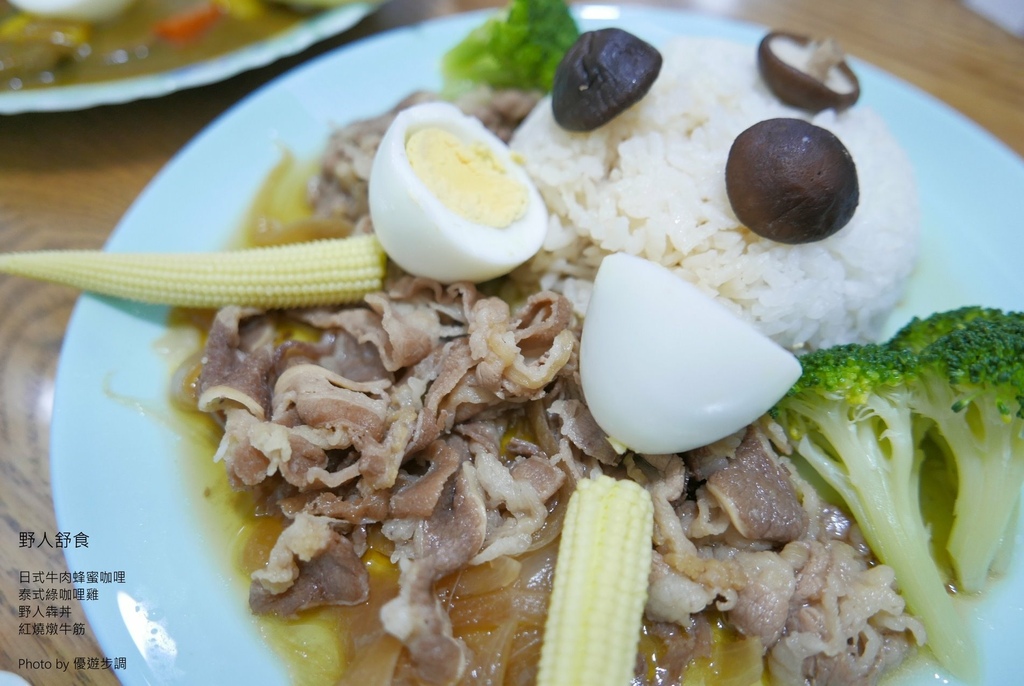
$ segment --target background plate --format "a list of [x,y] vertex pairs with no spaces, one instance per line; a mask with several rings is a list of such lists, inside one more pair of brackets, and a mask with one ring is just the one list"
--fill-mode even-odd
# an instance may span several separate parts
[[163,96],[179,90],[218,82],[245,71],[265,66],[281,58],[298,53],[317,42],[347,30],[374,9],[380,1],[353,3],[320,12],[280,33],[223,55],[168,71],[113,81],[41,88],[12,92],[0,92],[0,115],[36,111],[71,111],[99,105],[124,103],[139,99]]
[[[69,326],[58,373],[52,433],[53,494],[60,529],[90,534],[89,548],[66,549],[70,570],[124,570],[126,582],[83,604],[106,657],[126,657],[127,669],[119,673],[126,684],[285,684],[284,665],[264,647],[246,605],[247,589],[237,580],[210,524],[203,521],[202,497],[182,466],[188,440],[170,421],[165,398],[169,370],[158,350],[167,311],[86,296],[80,299]],[[222,247],[234,233],[258,186],[286,148],[305,160],[319,152],[333,125],[382,112],[415,88],[438,88],[437,62],[441,54],[482,20],[478,14],[459,16],[371,38],[315,60],[274,81],[233,108],[186,146],[142,193],[113,234],[108,250],[208,250]],[[925,254],[906,301],[894,317],[894,326],[910,316],[969,303],[1024,310],[1024,279],[1017,263],[1024,247],[1018,219],[1024,215],[1024,162],[991,136],[943,104],[871,66],[859,64],[864,104],[879,110],[907,150],[918,172],[924,216]],[[966,621],[984,647],[985,683],[1015,683],[1019,677],[1019,631],[1024,613],[1024,562],[1019,554],[1009,576],[984,601],[964,608]],[[577,8],[584,29],[616,24],[658,44],[674,34],[717,36],[754,45],[764,33],[761,28],[693,14],[653,9],[586,6]],[[920,661],[897,681],[911,684],[952,683]]]

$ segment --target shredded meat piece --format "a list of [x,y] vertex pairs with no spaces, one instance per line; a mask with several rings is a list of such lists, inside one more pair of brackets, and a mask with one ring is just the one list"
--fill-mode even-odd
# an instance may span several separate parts
[[386,370],[392,372],[419,362],[432,351],[440,338],[441,330],[438,314],[429,308],[420,308],[416,302],[396,302],[380,294],[369,294],[366,298],[369,309],[344,310],[335,316],[337,325],[362,344],[369,344],[376,348],[381,362]]
[[[433,587],[450,571],[522,554],[552,540],[543,528],[566,480],[565,464],[578,472],[597,462],[555,438],[553,453],[520,439],[520,451],[506,449],[506,433],[513,424],[546,422],[549,393],[580,395],[574,373],[579,325],[562,296],[538,292],[516,311],[499,299],[482,297],[470,283],[444,286],[430,280],[400,277],[360,306],[269,314],[225,308],[208,342],[206,378],[210,388],[227,387],[226,380],[246,389],[243,401],[209,403],[205,408],[222,418],[225,430],[218,453],[235,488],[254,490],[264,512],[293,519],[272,548],[267,565],[254,573],[250,594],[253,611],[290,616],[321,604],[360,603],[365,585],[356,571],[365,572],[357,553],[367,550],[367,526],[377,525],[394,543],[393,559],[401,563],[400,593],[380,613],[385,629],[401,640],[419,680],[451,684],[466,667],[466,646],[452,636],[449,618]],[[274,329],[280,317],[293,317],[324,332],[318,341],[275,343]]]
[[307,562],[325,550],[331,543],[335,535],[327,518],[310,516],[304,513],[299,513],[277,539],[265,568],[253,572],[252,579],[272,593],[282,593],[292,586],[299,573],[296,560]]
[[389,111],[375,117],[350,123],[345,127],[336,129],[331,135],[321,162],[321,172],[309,189],[309,200],[315,211],[316,216],[341,220],[358,227],[361,220],[368,217],[368,180],[374,156],[382,138],[398,111],[419,103],[435,100],[436,96],[426,92],[416,92],[407,97]]
[[[548,292],[531,295],[525,307],[539,312],[545,310],[551,315],[548,321],[527,323],[513,319],[508,305],[503,301],[493,298],[477,301],[472,307],[469,325],[469,337],[470,353],[477,362],[476,380],[480,387],[495,394],[508,394],[530,397],[539,397],[543,388],[570,359],[577,338],[565,326],[551,338],[545,350],[536,349],[543,330],[557,324],[565,307],[554,306],[546,308],[539,306],[537,300],[546,302],[564,300],[563,296]],[[520,346],[521,337],[530,344],[530,351],[524,351]]]
[[786,559],[772,552],[763,551],[759,552],[739,552],[735,558],[747,576],[747,583],[739,590],[736,602],[728,614],[729,619],[742,634],[759,637],[763,646],[773,646],[781,636],[788,618],[791,601],[796,587],[795,572]]
[[493,133],[506,142],[510,140],[513,132],[538,103],[541,96],[540,92],[505,89],[492,91],[483,87],[469,92],[459,99],[458,104],[463,111],[481,120]]
[[920,623],[904,614],[904,603],[893,587],[894,577],[890,568],[880,565],[869,567],[850,545],[835,540],[824,543],[799,541],[789,544],[783,552],[783,557],[793,561],[797,570],[796,588],[784,635],[769,653],[769,667],[774,679],[781,683],[802,683],[806,680],[837,685],[876,684],[885,670],[900,663],[913,643],[923,644],[924,633]]
[[354,382],[337,375],[318,365],[302,364],[287,369],[278,379],[274,389],[274,419],[281,419],[294,412],[294,421],[300,424],[340,435],[331,447],[347,447],[358,437],[379,437],[383,435],[387,404],[379,384]]
[[[772,683],[872,684],[925,639],[919,622],[906,614],[890,568],[875,563],[851,519],[822,499],[777,456],[762,426],[754,426],[739,435],[686,454],[685,461],[675,456],[650,456],[635,462],[629,474],[646,483],[655,505],[655,549],[645,613],[649,621],[688,626],[706,607],[717,607],[740,633],[759,640],[766,651]],[[756,497],[744,499],[737,484],[744,484]],[[782,525],[773,520],[779,507]]]
[[304,609],[325,605],[355,605],[366,601],[369,591],[368,574],[352,542],[347,538],[332,532],[324,549],[306,561],[297,562],[297,577],[292,585],[282,592],[273,593],[260,583],[254,582],[250,585],[249,603],[252,610],[258,614],[274,614],[284,617],[294,617]]
[[330,347],[326,352],[318,354],[313,361],[338,375],[357,382],[365,382],[389,379],[389,374],[380,356],[378,349],[368,342],[361,342],[350,332],[339,329],[328,329],[332,338]]
[[702,611],[715,600],[715,594],[687,576],[672,568],[659,553],[654,552],[649,583],[649,593],[645,613],[648,618],[655,621],[675,623],[680,626],[688,626],[692,616]]
[[249,435],[251,428],[260,421],[246,410],[238,408],[229,408],[224,411],[224,430],[219,447],[214,457],[215,461],[224,460],[230,484],[238,490],[248,486],[253,486],[263,481],[271,470],[269,458],[252,445]]
[[542,501],[547,502],[561,487],[565,480],[565,474],[554,466],[549,460],[539,456],[532,456],[515,463],[511,470],[511,476],[515,481],[528,483]]
[[656,660],[649,662],[649,656],[641,652],[637,657],[637,664],[634,671],[635,677],[633,683],[648,683],[648,676],[654,673],[657,686],[666,686],[683,683],[683,676],[689,663],[695,658],[710,656],[713,639],[709,622],[702,616],[697,616],[685,632],[678,624],[670,622],[649,622],[645,631],[661,645]]
[[[396,489],[390,499],[390,516],[401,519],[414,518],[427,519],[435,510],[445,484],[456,471],[461,463],[469,458],[469,452],[461,442],[454,439],[450,442],[438,440],[431,444],[425,452],[424,459],[429,465],[428,471],[423,475]],[[454,448],[450,443],[456,443]]]
[[767,439],[756,427],[750,427],[732,459],[722,468],[707,477],[707,487],[727,513],[734,527],[745,538],[784,543],[800,538],[807,529],[808,517],[802,507],[786,470],[777,460]]
[[238,404],[250,411],[253,415],[261,419],[269,414],[270,390],[266,375],[273,363],[272,351],[264,338],[257,336],[255,340],[245,341],[240,328],[245,318],[258,312],[235,307],[229,307],[218,311],[210,330],[199,381],[200,396],[198,402],[198,409],[208,412],[223,408],[228,404]]
[[482,545],[487,527],[486,508],[472,468],[465,464],[458,474],[449,480],[445,493],[430,518],[419,525],[414,536],[416,555],[402,570],[399,596],[385,604],[381,611],[381,618],[387,631],[403,642],[413,658],[419,678],[430,684],[452,684],[460,678],[465,669],[467,659],[464,644],[451,636],[451,621],[433,590],[433,584],[443,576],[466,565]]
[[311,514],[324,516],[346,521],[354,525],[369,522],[377,522],[386,520],[389,515],[389,499],[386,491],[372,491],[367,494],[356,494],[350,498],[344,498],[332,492],[321,492],[314,498],[304,503],[302,510]]
[[612,447],[604,431],[600,429],[586,405],[578,399],[558,400],[552,404],[551,412],[559,418],[562,424],[561,428],[562,432],[572,443],[586,454],[597,459],[601,464],[612,465],[617,464],[621,458]]
[[[278,468],[281,474],[286,481],[302,490],[311,488],[315,482],[313,475],[321,471],[325,471],[328,464],[328,457],[326,451],[295,432],[287,436],[288,459],[281,461]],[[264,455],[269,451],[264,450]]]

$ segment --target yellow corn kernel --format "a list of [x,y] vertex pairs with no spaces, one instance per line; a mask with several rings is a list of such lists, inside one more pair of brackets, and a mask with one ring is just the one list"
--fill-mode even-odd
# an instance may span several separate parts
[[267,308],[284,308],[342,304],[357,301],[367,293],[381,288],[386,268],[386,256],[375,236],[360,236],[278,246],[195,254],[122,253],[82,250],[61,250],[0,254],[0,272],[52,282],[95,293],[148,303],[197,308],[212,308],[233,305]]
[[652,554],[653,506],[649,493],[638,483],[601,476],[579,482],[569,502],[563,526],[539,667],[538,686],[623,686],[632,680],[646,601]]

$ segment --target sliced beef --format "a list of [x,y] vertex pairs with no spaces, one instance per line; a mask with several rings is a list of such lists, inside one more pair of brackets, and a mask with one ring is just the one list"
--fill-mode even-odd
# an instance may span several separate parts
[[389,372],[385,367],[375,346],[368,342],[361,342],[351,333],[341,330],[332,331],[333,339],[329,351],[318,357],[317,362],[321,365],[339,375],[357,382],[366,382],[389,378]]
[[210,413],[231,405],[240,405],[260,419],[269,415],[270,408],[271,384],[268,374],[273,366],[274,358],[270,340],[265,334],[270,332],[265,326],[251,333],[245,341],[241,330],[244,320],[260,312],[231,306],[219,310],[210,329],[203,357],[203,365],[199,380],[199,409]]
[[325,218],[338,219],[353,225],[368,217],[368,179],[376,151],[385,133],[399,111],[415,104],[435,100],[437,96],[424,92],[416,92],[404,99],[389,111],[374,117],[353,122],[332,132],[321,162],[321,173],[310,186],[308,196],[317,216]]
[[536,535],[542,528],[547,518],[548,512],[544,501],[524,473],[517,479],[508,464],[499,459],[496,451],[485,449],[474,450],[471,444],[476,475],[485,494],[490,512],[490,524],[483,550],[473,558],[473,563],[478,564],[507,555],[516,556],[530,549]]
[[557,401],[551,405],[551,412],[561,420],[561,433],[586,455],[594,458],[603,464],[610,465],[618,464],[622,457],[614,450],[605,433],[598,425],[588,408],[581,400],[572,398]]
[[764,551],[760,552],[741,552],[736,556],[736,560],[746,575],[747,583],[739,590],[737,600],[728,614],[729,621],[744,635],[759,638],[765,649],[773,646],[782,634],[789,616],[790,606],[796,587],[795,572],[791,565],[783,558],[773,552]]
[[514,436],[507,443],[505,449],[506,454],[511,458],[522,457],[548,457],[547,453],[536,444],[520,437]]
[[415,303],[402,303],[396,302],[379,293],[366,295],[366,301],[370,307],[343,311],[335,317],[339,326],[359,343],[374,346],[382,364],[387,371],[393,372],[419,362],[433,350],[440,338],[440,324],[437,314],[429,308],[418,307]]
[[469,458],[468,450],[461,440],[447,441],[435,440],[424,452],[423,458],[429,465],[427,472],[394,492],[390,499],[390,516],[401,519],[412,518],[426,519],[435,511],[443,493],[444,486],[458,469],[461,463]]
[[303,502],[304,511],[314,515],[330,517],[335,519],[342,520],[354,525],[360,525],[369,522],[381,522],[387,520],[389,513],[389,497],[387,491],[372,491],[367,494],[356,493],[349,497],[343,497],[329,491],[319,493],[316,497]]
[[278,379],[274,388],[274,419],[280,419],[292,411],[300,424],[319,429],[343,432],[346,440],[338,442],[337,447],[347,447],[355,437],[382,437],[384,433],[387,402],[379,385],[354,382],[331,372],[319,365],[303,364],[288,368]]
[[283,617],[293,617],[303,610],[325,605],[355,605],[366,601],[369,591],[369,581],[367,572],[351,541],[334,532],[324,549],[309,560],[298,562],[298,577],[288,589],[280,593],[272,593],[255,580],[250,586],[249,602],[251,610],[258,614],[273,614]]
[[270,471],[270,461],[263,452],[252,445],[251,434],[254,426],[260,422],[246,409],[236,407],[226,409],[224,413],[225,417],[224,430],[215,458],[224,462],[227,475],[232,487],[239,490],[262,483],[267,477]]
[[682,626],[687,626],[693,616],[702,611],[715,600],[716,594],[670,566],[659,553],[655,552],[652,559],[648,596],[645,613],[652,620],[672,623]]
[[570,325],[573,311],[570,301],[565,297],[550,291],[542,291],[531,295],[515,315],[512,325],[516,342],[525,357],[538,357],[544,354],[554,343],[557,337]]
[[905,603],[895,590],[892,569],[883,565],[873,565],[851,545],[834,539],[796,541],[787,545],[779,556],[795,569],[795,586],[783,635],[768,653],[768,666],[774,678],[784,683],[809,681],[837,686],[876,684],[886,670],[900,663],[916,645],[923,644],[924,634],[920,622],[905,614]]
[[465,112],[480,119],[494,134],[506,142],[510,140],[513,132],[538,103],[541,96],[540,92],[511,89],[492,90],[481,87],[461,96],[457,102],[458,106]]
[[541,501],[546,502],[559,490],[565,481],[565,474],[551,463],[549,459],[541,456],[532,456],[515,463],[510,472],[512,477],[515,481],[528,483],[536,492]]
[[707,479],[707,488],[718,500],[739,533],[749,539],[784,543],[799,539],[807,529],[808,517],[802,506],[786,469],[780,463],[766,437],[756,427],[750,427],[747,432],[734,457],[726,466],[711,474]]
[[[569,322],[563,315],[571,309],[565,297],[551,293],[538,293],[530,297],[522,309],[531,316],[527,322],[513,316],[507,303],[497,298],[482,299],[473,304],[468,324],[471,355],[477,361],[476,380],[480,387],[496,394],[532,399],[543,396],[543,389],[570,360],[574,354],[577,338],[568,327]],[[521,346],[520,337],[529,345],[526,351]],[[555,334],[553,328],[562,326]]]
[[281,463],[278,468],[285,480],[289,483],[303,490],[314,487],[316,470],[325,470],[328,464],[328,456],[324,449],[296,433],[290,433],[288,437],[289,459]]
[[683,676],[689,663],[697,657],[710,657],[713,638],[710,623],[701,615],[697,615],[685,629],[676,623],[648,621],[645,626],[646,634],[655,641],[659,648],[654,660],[650,660],[648,654],[642,651],[638,653],[633,684],[648,684],[650,675],[656,675],[654,685],[683,684]]
[[465,644],[452,636],[450,620],[434,590],[434,585],[440,578],[465,566],[483,544],[487,526],[487,509],[471,468],[465,466],[447,482],[444,493],[430,519],[420,523],[415,533],[415,557],[403,569],[400,581],[400,594],[381,609],[381,618],[386,630],[403,642],[411,656],[418,676],[428,684],[453,684],[462,676],[467,662]]

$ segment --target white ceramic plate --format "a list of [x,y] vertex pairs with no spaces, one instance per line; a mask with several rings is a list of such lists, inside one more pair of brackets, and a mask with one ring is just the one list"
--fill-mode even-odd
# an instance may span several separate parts
[[[222,551],[213,550],[211,526],[201,521],[200,495],[182,472],[182,436],[167,422],[164,395],[169,378],[164,359],[153,350],[165,330],[166,310],[83,296],[70,323],[58,374],[52,441],[53,492],[60,529],[89,534],[89,547],[66,550],[71,571],[116,570],[125,572],[125,584],[100,586],[98,600],[84,602],[91,626],[108,658],[125,657],[127,668],[117,673],[126,684],[284,684],[283,665],[263,646],[246,606],[247,589],[233,575]],[[380,112],[417,87],[439,87],[438,57],[482,19],[476,14],[429,23],[373,38],[308,63],[255,93],[219,119],[176,156],[133,205],[109,241],[111,251],[219,249],[231,236],[261,181],[279,159],[281,145],[306,159],[318,153],[333,125]],[[1024,162],[980,128],[937,101],[868,65],[860,65],[865,104],[880,110],[912,157],[919,175],[925,218],[926,248],[920,273],[895,321],[968,303],[1024,309],[1024,279],[1017,263],[1024,250],[1019,224],[1024,211]],[[1024,607],[1024,555],[1018,555],[1010,576],[976,607],[968,608],[968,625],[983,647],[987,683],[1014,683],[1019,677],[1019,629]],[[674,11],[596,6],[579,8],[584,29],[616,24],[658,43],[675,34],[712,35],[754,44],[764,32],[760,28]],[[900,682],[919,684],[945,680],[924,664]]]
[[0,92],[0,114],[13,114],[27,112],[79,110],[99,105],[116,104],[166,95],[177,91],[221,81],[243,72],[267,65],[281,58],[296,54],[317,42],[347,30],[370,12],[380,0],[369,2],[353,3],[320,12],[280,33],[225,54],[164,72],[110,81],[6,92]]

